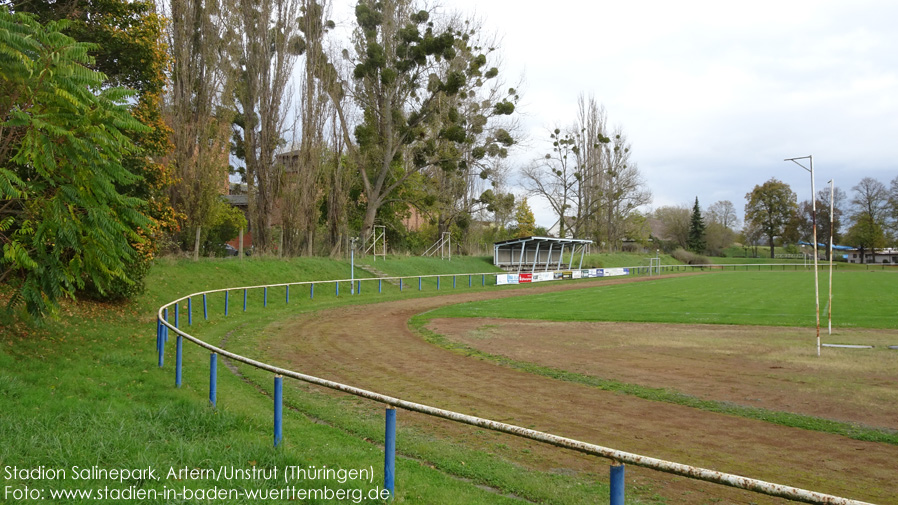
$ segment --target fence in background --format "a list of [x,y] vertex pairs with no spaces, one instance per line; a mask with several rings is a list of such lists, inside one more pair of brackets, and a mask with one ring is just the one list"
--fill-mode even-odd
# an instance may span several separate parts
[[[478,276],[482,287],[496,285],[495,281],[487,284],[487,278],[504,274],[490,273],[446,274],[420,276],[312,281],[217,289],[195,293],[175,300],[159,308],[157,315],[157,350],[159,368],[164,366],[165,349],[170,330],[177,334],[175,382],[180,388],[182,381],[183,338],[211,352],[209,398],[214,407],[217,401],[217,357],[220,355],[274,374],[274,445],[278,446],[283,439],[282,420],[283,376],[372,400],[386,405],[384,487],[394,494],[396,408],[411,411],[508,434],[612,460],[610,471],[610,505],[624,505],[624,464],[629,464],[690,478],[801,502],[836,505],[871,505],[864,502],[849,499],[639,455],[513,425],[404,400],[274,366],[230,352],[201,340],[180,328],[180,314],[186,301],[188,326],[193,323],[193,299],[202,297],[203,318],[209,320],[208,294],[224,293],[223,315],[228,316],[231,292],[243,292],[243,311],[247,311],[248,291],[263,290],[263,306],[267,306],[269,288],[284,288],[284,303],[290,303],[290,287],[307,286],[310,299],[315,297],[315,286],[334,284],[334,294],[339,297],[340,284],[356,283],[354,293],[361,293],[362,283],[377,284],[379,293],[383,290],[383,281],[398,282],[399,291],[403,290],[403,280],[418,278],[418,289],[422,291],[422,280],[436,278],[436,289],[440,290],[440,279],[451,277],[453,289],[458,286],[457,278],[467,278],[469,287],[473,287],[474,280]],[[663,265],[659,268],[664,272],[736,270],[741,267],[748,271],[761,266],[771,269],[793,267],[807,268],[800,264],[760,265]],[[653,268],[640,266],[626,268],[628,275],[651,275]]]

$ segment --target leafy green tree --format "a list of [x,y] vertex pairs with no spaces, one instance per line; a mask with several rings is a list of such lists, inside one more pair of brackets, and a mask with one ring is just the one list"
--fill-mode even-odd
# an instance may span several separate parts
[[846,238],[851,244],[859,249],[862,263],[866,261],[866,251],[871,250],[874,254],[875,259],[875,249],[886,247],[886,237],[882,225],[867,214],[862,214],[856,218],[854,223],[849,229]]
[[783,235],[788,224],[794,220],[794,216],[797,211],[797,196],[788,185],[772,177],[770,180],[761,185],[756,186],[752,191],[746,194],[745,219],[746,225],[750,224],[756,227],[767,237],[770,250],[770,257],[774,259],[774,238]]
[[707,246],[705,237],[706,231],[706,227],[702,215],[701,209],[698,200],[696,196],[691,218],[688,237],[688,249],[698,254],[703,254]]
[[89,282],[101,293],[109,292],[117,281],[134,284],[132,265],[138,255],[138,247],[146,242],[140,233],[151,221],[140,212],[146,201],[124,195],[120,189],[139,184],[140,178],[125,165],[125,158],[139,151],[127,135],[148,130],[132,116],[127,102],[134,94],[122,88],[104,86],[104,75],[86,67],[94,62],[87,52],[96,46],[78,42],[61,32],[70,24],[63,20],[42,25],[29,16],[0,8],[0,185],[0,241],[4,250],[0,263],[0,280],[13,288],[9,308],[24,304],[31,316],[40,317],[53,310],[61,297],[72,296]]
[[80,42],[90,43],[88,54],[91,59],[82,65],[101,73],[104,87],[123,86],[136,92],[128,101],[131,115],[146,127],[124,132],[136,147],[122,157],[122,164],[137,177],[132,182],[117,182],[117,190],[124,195],[144,200],[140,212],[150,218],[149,224],[139,229],[142,240],[133,244],[139,252],[128,267],[133,282],[113,282],[109,289],[101,290],[88,281],[85,287],[91,295],[117,298],[131,296],[142,289],[142,279],[149,269],[150,262],[157,252],[158,237],[177,228],[178,215],[171,206],[165,192],[173,181],[166,158],[171,149],[170,132],[161,115],[161,98],[165,90],[168,57],[163,39],[163,19],[156,13],[154,0],[69,0],[52,2],[43,0],[13,0],[8,3],[14,12],[35,14],[37,22],[45,24],[51,21],[66,20],[59,28],[61,32]]
[[526,196],[520,200],[515,209],[515,219],[517,223],[517,237],[521,238],[533,236],[536,228],[536,224],[534,215],[527,201]]

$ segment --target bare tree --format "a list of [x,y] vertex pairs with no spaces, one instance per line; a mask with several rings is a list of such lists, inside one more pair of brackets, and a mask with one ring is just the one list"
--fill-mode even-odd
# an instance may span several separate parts
[[884,184],[873,178],[869,177],[865,177],[856,185],[852,188],[854,195],[851,201],[853,208],[853,215],[855,219],[861,216],[864,216],[873,222],[883,225],[887,219],[889,193]]
[[622,129],[619,127],[611,137],[611,143],[605,145],[606,152],[605,159],[604,189],[603,194],[605,201],[603,211],[605,222],[605,238],[607,246],[613,249],[617,248],[626,234],[626,220],[641,206],[650,204],[652,200],[651,192],[646,186],[636,163],[630,161],[631,147]]
[[709,206],[706,214],[706,218],[709,223],[715,223],[735,231],[739,225],[739,219],[734,204],[728,200],[722,200],[714,203]]
[[577,124],[565,130],[557,128],[551,133],[552,151],[523,169],[524,185],[529,192],[543,196],[559,217],[561,237],[569,231],[578,236],[589,236],[611,250],[618,249],[632,228],[631,217],[638,208],[651,202],[651,192],[647,189],[636,164],[630,160],[631,146],[621,126],[612,131],[607,130],[606,111],[592,98],[586,99],[581,94]]
[[295,62],[305,47],[297,32],[299,27],[296,21],[300,14],[300,0],[237,0],[239,11],[238,69],[240,76],[236,94],[240,113],[237,123],[238,150],[245,156],[245,171],[249,197],[250,225],[253,231],[254,245],[264,251],[273,249],[271,228],[281,187],[284,166],[275,156],[284,145],[286,111],[289,107],[291,98],[288,85]]
[[865,249],[871,250],[875,263],[875,252],[877,248],[884,247],[886,243],[885,231],[887,224],[889,195],[885,185],[879,181],[870,177],[864,177],[857,185],[852,188],[854,195],[851,200],[852,210],[851,218],[852,224],[848,234],[850,238],[861,251],[862,261],[865,256]]
[[556,128],[549,135],[552,145],[552,152],[546,154],[542,159],[536,160],[522,169],[524,187],[529,193],[539,195],[545,198],[559,219],[559,237],[564,238],[571,231],[567,218],[569,211],[575,208],[575,198],[579,187],[578,170],[578,161],[576,157],[576,138],[573,134],[563,132],[560,128]]
[[576,220],[575,225],[575,235],[593,237],[600,241],[606,239],[601,220],[596,218],[602,214],[601,210],[606,203],[605,192],[607,169],[605,160],[607,151],[604,147],[612,140],[607,136],[607,117],[605,109],[592,97],[586,98],[582,93],[578,99],[578,116],[577,123],[572,132],[575,142],[574,152],[577,162]]
[[298,20],[302,34],[303,48],[305,55],[296,117],[300,122],[299,144],[294,143],[295,149],[289,152],[289,163],[285,170],[282,217],[285,252],[292,255],[301,254],[314,255],[314,243],[319,217],[317,209],[320,198],[324,197],[320,190],[328,154],[325,141],[326,129],[330,102],[326,91],[330,84],[318,77],[327,73],[324,69],[328,64],[323,47],[324,34],[335,26],[332,21],[327,20],[328,5],[312,0],[301,0],[302,17]]

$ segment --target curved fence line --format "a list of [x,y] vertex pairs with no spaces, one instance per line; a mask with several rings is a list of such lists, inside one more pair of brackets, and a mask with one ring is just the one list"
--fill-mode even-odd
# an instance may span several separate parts
[[[745,477],[635,454],[548,433],[413,402],[267,364],[220,348],[185,332],[178,327],[179,303],[187,299],[189,308],[193,297],[203,296],[205,309],[205,296],[212,293],[226,293],[233,291],[260,289],[266,290],[265,302],[267,306],[267,289],[273,287],[287,287],[287,301],[289,301],[289,286],[372,281],[398,281],[401,291],[403,279],[420,279],[428,278],[480,276],[484,287],[486,276],[502,275],[498,272],[466,274],[438,274],[394,277],[381,277],[299,282],[225,288],[197,292],[180,298],[160,307],[157,313],[157,349],[160,353],[158,366],[163,367],[164,346],[169,330],[178,334],[176,376],[176,384],[181,385],[181,338],[186,339],[212,352],[211,366],[213,379],[210,384],[210,401],[215,404],[215,384],[216,356],[220,354],[228,358],[275,374],[276,390],[280,383],[280,377],[287,377],[372,400],[389,406],[513,435],[559,447],[663,472],[781,498],[808,503],[840,505],[874,505],[869,503]],[[742,265],[663,265],[661,269],[690,267],[694,268],[742,266],[753,268],[756,264]],[[628,267],[632,273],[650,274],[649,267]],[[275,417],[275,446],[280,439],[280,419]],[[168,322],[168,309],[175,306],[175,323]],[[766,266],[805,266],[798,264],[767,264]],[[192,319],[192,313],[188,311],[188,317]]]

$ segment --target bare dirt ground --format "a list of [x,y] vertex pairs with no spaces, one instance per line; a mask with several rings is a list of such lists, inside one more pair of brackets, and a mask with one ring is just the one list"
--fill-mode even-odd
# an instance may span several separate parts
[[[299,371],[415,401],[518,425],[634,453],[875,503],[898,503],[898,446],[856,440],[642,399],[526,373],[433,346],[407,328],[410,316],[444,305],[482,299],[609,284],[605,281],[548,284],[525,290],[498,290],[341,308],[303,315],[279,324],[279,336],[269,339],[268,362]],[[561,328],[541,322],[438,320],[433,329],[484,351],[591,375],[650,386],[660,386],[696,396],[893,428],[897,426],[895,404],[879,409],[868,399],[855,399],[850,391],[815,398],[813,380],[801,380],[804,369],[787,370],[772,361],[750,360],[692,348],[660,352],[651,357],[616,344],[652,332],[734,332],[727,338],[747,338],[751,332],[787,331],[764,328],[574,323]],[[495,435],[410,413],[400,413],[401,424],[427,427],[428,431],[495,452],[526,465],[546,471],[606,473],[608,462],[504,435]],[[784,501],[629,466],[627,472],[628,492],[655,494],[672,503],[780,503]],[[895,390],[896,376],[870,378]],[[604,343],[589,339],[598,332],[605,336]],[[564,339],[547,342],[547,335],[564,335]]]

